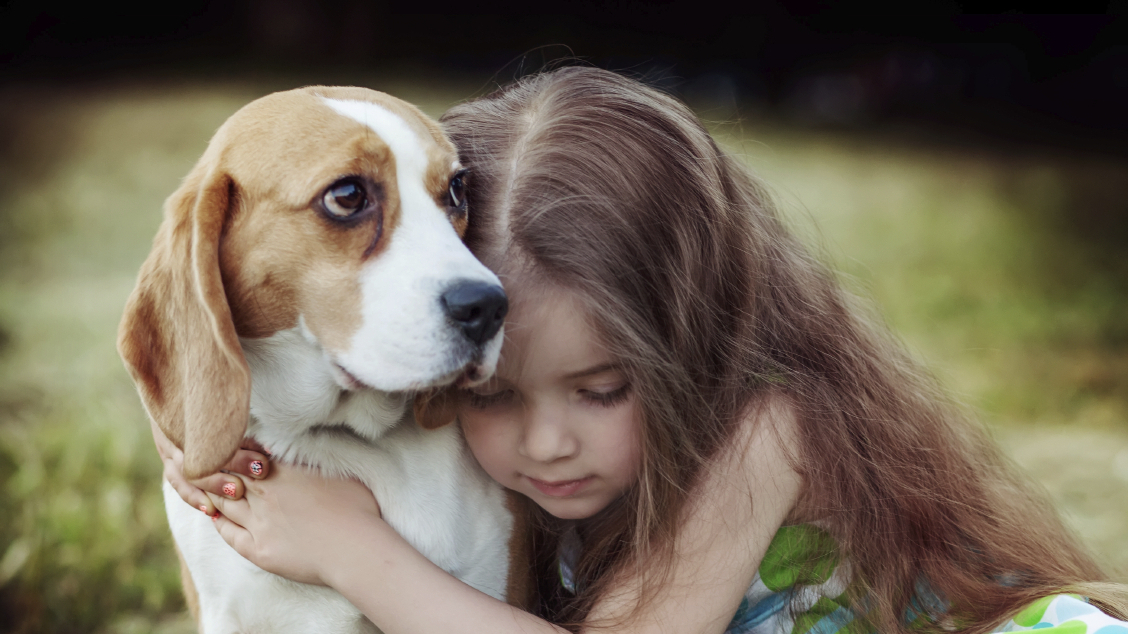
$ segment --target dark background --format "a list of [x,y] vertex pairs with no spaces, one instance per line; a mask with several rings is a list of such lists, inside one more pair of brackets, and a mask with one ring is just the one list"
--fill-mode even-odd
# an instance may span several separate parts
[[913,2],[914,14],[870,14],[828,3],[750,4],[738,15],[713,0],[690,3],[578,2],[563,14],[526,15],[500,3],[416,4],[430,15],[400,13],[393,4],[352,0],[249,0],[152,3],[129,9],[102,3],[17,0],[0,5],[0,633],[186,634],[195,631],[181,598],[178,568],[161,503],[160,468],[141,406],[114,349],[115,326],[160,218],[160,205],[195,161],[218,125],[236,109],[267,92],[313,83],[379,86],[435,113],[522,74],[565,63],[588,63],[648,80],[688,101],[721,142],[777,194],[781,213],[861,293],[949,388],[1001,437],[1007,452],[1039,479],[1081,533],[1128,580],[1128,212],[1128,0],[1092,5],[1093,16],[1045,17],[1015,12],[981,16],[966,5]]
[[446,6],[429,2],[419,7],[437,12],[426,15],[403,13],[389,3],[358,0],[253,0],[152,3],[138,9],[88,3],[64,8],[63,2],[16,0],[0,8],[0,68],[4,81],[73,80],[117,75],[286,73],[337,68],[343,72],[376,66],[425,69],[505,80],[564,57],[642,76],[687,99],[752,108],[806,125],[865,128],[911,123],[939,133],[1002,142],[1061,146],[1124,155],[1128,133],[1128,1],[1069,6],[1099,12],[1083,16],[1045,16],[1012,12],[987,16],[964,13],[968,6],[951,3],[913,3],[914,13],[876,15],[828,2],[746,4],[739,14],[717,2],[573,2],[566,14],[518,14],[515,4],[480,2]]

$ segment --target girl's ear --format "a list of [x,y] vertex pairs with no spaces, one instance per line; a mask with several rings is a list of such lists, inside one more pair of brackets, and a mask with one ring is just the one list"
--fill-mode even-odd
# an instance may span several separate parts
[[232,199],[233,184],[230,178],[204,158],[165,204],[165,217],[123,315],[118,334],[118,349],[150,416],[168,438],[184,450],[183,473],[189,479],[216,473],[232,457],[245,433],[249,415],[250,373],[234,327],[219,268],[219,241]]
[[436,429],[454,421],[456,417],[458,400],[457,389],[451,386],[420,392],[414,399],[413,405],[415,420],[424,429]]

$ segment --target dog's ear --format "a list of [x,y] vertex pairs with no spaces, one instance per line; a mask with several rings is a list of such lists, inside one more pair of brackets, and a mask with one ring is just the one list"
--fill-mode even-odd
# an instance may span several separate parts
[[207,162],[206,154],[182,185],[165,203],[165,216],[149,256],[143,266],[119,328],[118,349],[137,387],[148,413],[167,436],[184,450],[184,476],[195,479],[221,470],[240,445],[249,417],[250,373],[235,330],[223,286],[219,263],[219,241],[234,196],[232,179]]
[[454,421],[456,417],[458,400],[457,389],[451,386],[421,392],[415,396],[413,407],[416,422],[424,429],[436,429]]

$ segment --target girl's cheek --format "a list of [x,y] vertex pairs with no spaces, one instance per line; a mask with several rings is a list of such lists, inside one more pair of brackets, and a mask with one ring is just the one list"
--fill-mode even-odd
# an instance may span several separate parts
[[638,480],[641,471],[642,441],[641,433],[640,429],[641,425],[641,415],[635,406],[632,412],[632,424],[628,436],[625,440],[625,446],[629,448],[626,458],[629,472],[629,478],[632,485]]
[[466,411],[459,414],[464,437],[471,451],[479,463],[488,474],[496,480],[510,467],[513,461],[504,430],[495,422],[484,416],[480,412]]

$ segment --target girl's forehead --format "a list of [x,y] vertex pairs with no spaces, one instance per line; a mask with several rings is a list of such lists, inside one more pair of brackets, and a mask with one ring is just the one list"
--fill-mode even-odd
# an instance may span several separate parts
[[506,336],[506,347],[512,342],[524,347],[545,338],[553,338],[589,330],[586,310],[573,292],[557,287],[539,286],[530,288],[522,288],[510,295],[510,310],[505,320]]
[[505,323],[505,338],[497,374],[502,378],[511,381],[560,378],[612,362],[604,343],[590,324],[587,308],[574,292],[555,286],[541,286],[537,288],[525,288],[513,293],[511,309]]
[[581,335],[586,339],[599,339],[593,326],[588,305],[579,293],[555,283],[535,282],[524,284],[510,284],[507,288],[510,300],[510,308],[505,321],[506,333],[514,335],[519,339],[528,338],[540,339],[546,337],[556,338]]

